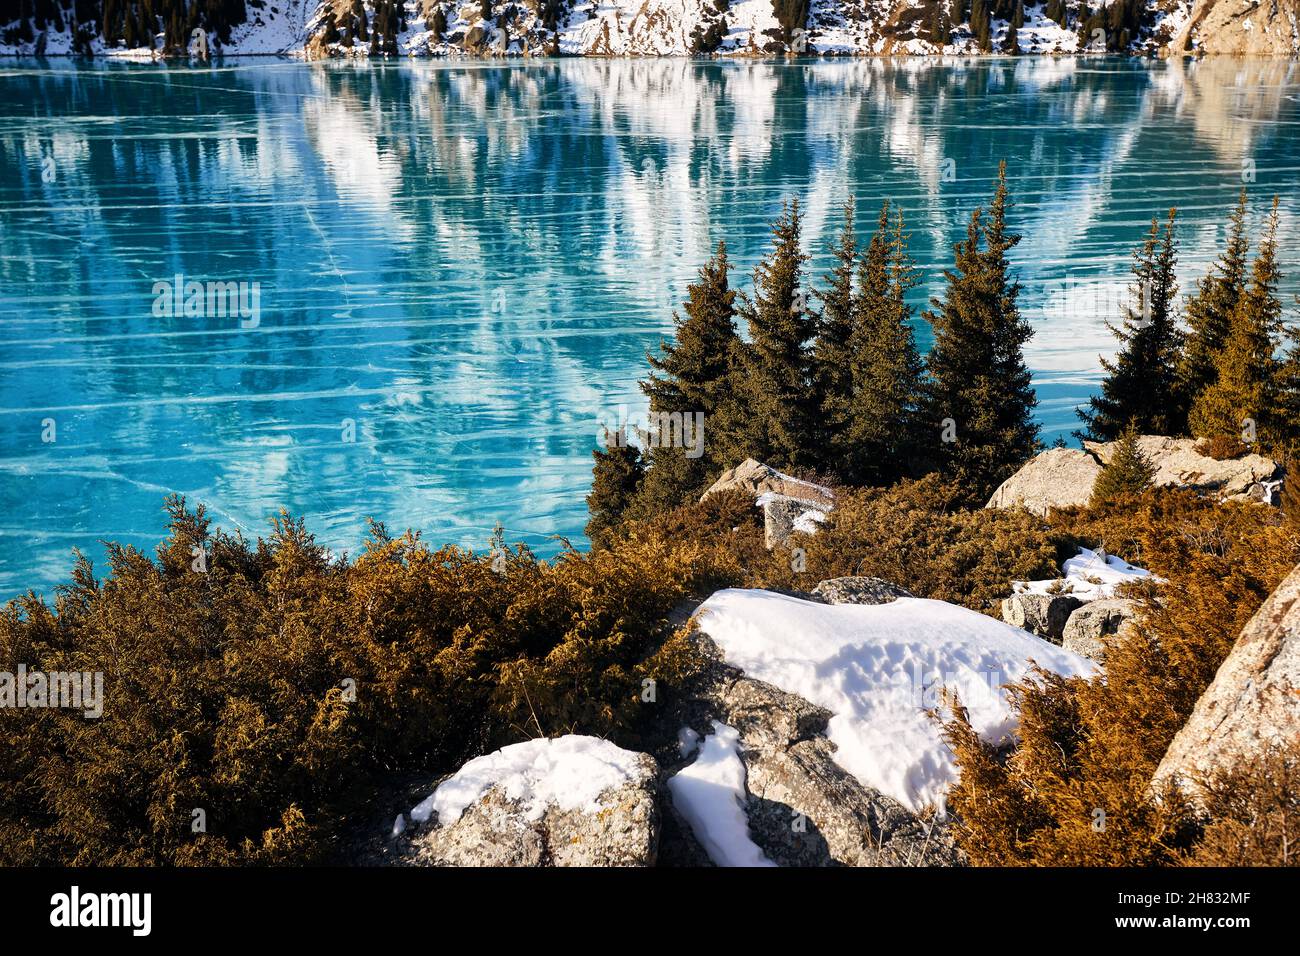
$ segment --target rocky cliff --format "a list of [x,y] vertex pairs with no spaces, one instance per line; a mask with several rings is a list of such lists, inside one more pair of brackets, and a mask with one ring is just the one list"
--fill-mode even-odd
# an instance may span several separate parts
[[205,30],[209,53],[326,56],[534,56],[538,55],[645,56],[708,54],[720,56],[827,55],[1045,54],[1110,53],[1173,55],[1204,53],[1290,55],[1300,52],[1299,0],[1116,0],[1098,7],[1080,0],[1026,3],[1021,0],[613,0],[261,0],[214,0],[189,6],[173,0],[152,4],[147,16],[141,4],[44,0],[19,8],[25,14],[0,25],[0,53],[26,55],[86,53],[140,57],[197,52],[195,29]]
[[1300,50],[1300,0],[1196,0],[1187,19],[1178,31],[1171,46],[1175,50],[1194,50],[1208,54],[1290,56]]

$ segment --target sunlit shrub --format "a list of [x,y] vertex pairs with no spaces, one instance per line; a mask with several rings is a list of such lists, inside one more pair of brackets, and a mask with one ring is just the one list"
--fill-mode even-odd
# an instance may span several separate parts
[[[961,822],[960,839],[974,863],[996,865],[1170,865],[1195,852],[1201,822],[1176,792],[1154,795],[1147,789],[1157,765],[1249,619],[1300,558],[1300,539],[1283,525],[1275,509],[1247,504],[1219,504],[1182,491],[1156,490],[1127,505],[1056,513],[1053,521],[1064,534],[1134,560],[1166,579],[1159,587],[1139,589],[1140,613],[1135,627],[1121,631],[1107,647],[1105,677],[1066,680],[1042,673],[1012,688],[1012,697],[1021,719],[1018,740],[1009,751],[992,747],[975,736],[959,712],[947,733],[963,773],[948,802]],[[1220,815],[1208,831],[1217,834],[1207,857],[1225,861],[1235,852],[1259,862],[1260,849],[1240,849],[1240,832],[1257,809],[1253,796],[1243,803],[1221,800],[1210,811]],[[1258,798],[1269,812],[1294,812],[1261,792]]]
[[[299,523],[282,517],[267,540],[251,545],[237,536],[210,533],[207,516],[170,501],[171,530],[154,560],[130,548],[110,547],[109,575],[97,582],[84,560],[50,608],[31,595],[0,612],[0,656],[6,669],[102,671],[106,705],[102,718],[88,721],[80,712],[34,709],[0,711],[0,862],[11,864],[272,864],[329,859],[340,819],[371,796],[377,781],[399,772],[444,770],[495,746],[531,736],[574,731],[634,739],[645,710],[644,681],[670,687],[691,671],[689,648],[670,640],[669,614],[687,598],[732,582],[731,571],[707,548],[680,537],[631,535],[590,557],[570,552],[547,564],[522,549],[476,554],[450,546],[431,552],[415,534],[392,537],[379,525],[355,561],[334,560]],[[200,548],[207,570],[194,570]]]

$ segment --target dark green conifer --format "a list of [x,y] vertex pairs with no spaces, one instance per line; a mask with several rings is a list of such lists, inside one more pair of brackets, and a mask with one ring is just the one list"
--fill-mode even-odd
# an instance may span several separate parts
[[800,246],[801,218],[797,201],[785,206],[772,228],[772,248],[754,270],[752,295],[740,294],[737,313],[747,321],[750,340],[737,349],[737,385],[743,411],[728,435],[730,458],[754,457],[778,468],[817,465],[818,451],[814,428],[816,407],[812,392],[810,343],[816,331],[815,317],[807,307],[802,271],[807,258]]
[[840,475],[852,483],[885,485],[912,473],[923,442],[919,430],[923,369],[910,323],[914,312],[905,298],[918,279],[908,250],[902,212],[897,209],[891,224],[889,203],[882,207],[876,231],[860,262],[853,337],[850,342],[852,383],[849,424],[845,440],[846,462]]
[[983,504],[994,489],[1039,449],[1038,428],[1032,416],[1036,400],[1022,351],[1033,330],[1018,311],[1019,283],[1010,277],[1007,252],[1017,244],[1021,236],[1007,232],[1006,213],[1009,205],[1004,162],[1001,164],[996,195],[986,220],[983,208],[972,213],[965,239],[955,246],[955,268],[945,271],[946,288],[943,297],[934,299],[926,318],[933,325],[935,341],[927,363],[929,372],[928,425],[934,431],[928,438],[945,471],[957,480],[969,501]]
[[851,197],[844,206],[842,230],[832,251],[836,266],[825,277],[826,289],[813,292],[823,305],[816,319],[816,337],[813,348],[813,380],[819,412],[818,428],[820,445],[819,464],[845,477],[848,458],[847,437],[854,383],[851,344],[858,316],[855,307],[854,275],[857,268],[857,245],[855,233],[855,203]]
[[1218,357],[1227,338],[1232,316],[1246,282],[1249,244],[1246,233],[1247,195],[1243,188],[1236,208],[1230,219],[1227,244],[1219,258],[1201,280],[1186,305],[1187,332],[1185,345],[1179,365],[1180,403],[1184,417],[1188,414],[1197,397],[1215,382]]
[[988,0],[972,0],[970,17],[971,21],[971,28],[979,47],[982,52],[990,52],[992,48],[991,41],[991,15],[988,4]]
[[1182,338],[1173,310],[1177,290],[1176,279],[1177,245],[1175,231],[1176,210],[1171,210],[1163,231],[1155,218],[1142,245],[1133,252],[1131,300],[1119,325],[1107,323],[1108,328],[1121,345],[1114,360],[1100,360],[1107,374],[1100,395],[1091,398],[1087,406],[1076,411],[1085,426],[1078,434],[1082,438],[1098,441],[1114,441],[1131,425],[1141,433],[1168,435],[1181,433],[1181,422],[1177,410],[1179,391],[1177,368]]
[[614,432],[604,431],[604,448],[598,447],[593,451],[594,460],[592,489],[586,500],[590,516],[585,530],[594,545],[599,546],[610,531],[619,524],[633,503],[644,477],[644,469],[640,449],[630,441],[624,428]]
[[1198,395],[1189,415],[1189,426],[1197,437],[1240,436],[1249,443],[1256,438],[1264,441],[1266,447],[1277,442],[1286,428],[1279,422],[1277,405],[1280,365],[1276,357],[1279,335],[1282,329],[1282,312],[1277,290],[1280,277],[1276,255],[1276,237],[1278,222],[1278,202],[1275,198],[1263,241],[1253,262],[1250,279],[1234,308],[1227,338],[1216,358],[1217,372],[1215,382]]
[[[724,462],[717,454],[726,443],[717,441],[718,432],[738,416],[723,414],[724,408],[734,401],[735,383],[731,375],[737,339],[734,323],[735,292],[729,287],[730,264],[724,242],[719,242],[714,256],[700,269],[697,281],[689,285],[684,318],[674,313],[675,342],[660,342],[660,356],[646,355],[653,371],[640,387],[649,400],[651,415],[657,422],[660,415],[680,416],[678,436],[688,440],[685,445],[658,439],[650,450],[650,465],[642,491],[640,506],[645,511],[674,507],[698,496],[724,470],[736,462]],[[696,434],[696,414],[703,416],[703,434]]]
[[1142,452],[1137,442],[1138,431],[1131,425],[1122,433],[1113,451],[1110,463],[1103,467],[1094,484],[1090,502],[1091,506],[1116,502],[1125,498],[1138,496],[1152,486],[1155,473],[1155,468]]

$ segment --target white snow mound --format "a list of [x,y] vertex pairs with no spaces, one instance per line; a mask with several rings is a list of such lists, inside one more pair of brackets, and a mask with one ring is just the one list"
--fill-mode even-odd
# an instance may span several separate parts
[[1024,678],[1032,662],[1064,676],[1089,676],[1097,672],[1095,663],[991,617],[941,601],[903,597],[885,605],[826,605],[762,590],[727,589],[715,593],[699,608],[698,627],[713,639],[728,661],[749,675],[832,711],[826,734],[836,746],[835,760],[864,784],[894,798],[914,811],[939,802],[958,774],[950,750],[941,737],[939,723],[927,712],[940,706],[943,687],[957,691],[976,731],[993,742],[1014,732],[1015,720],[1002,685]]
[[439,826],[447,826],[457,821],[465,810],[495,785],[501,788],[508,799],[520,802],[527,820],[540,820],[549,804],[566,811],[579,810],[593,814],[601,809],[600,794],[640,777],[644,772],[640,754],[620,748],[606,740],[589,736],[567,735],[555,738],[541,738],[511,745],[489,754],[471,759],[411,811],[412,820],[424,823],[436,812]]
[[1160,581],[1147,570],[1137,567],[1104,552],[1080,548],[1078,555],[1065,561],[1062,566],[1063,579],[1052,579],[1038,581],[1014,582],[1013,588],[1016,593],[1046,594],[1051,593],[1067,593],[1084,601],[1088,601],[1113,597],[1119,585],[1134,580],[1149,578]]

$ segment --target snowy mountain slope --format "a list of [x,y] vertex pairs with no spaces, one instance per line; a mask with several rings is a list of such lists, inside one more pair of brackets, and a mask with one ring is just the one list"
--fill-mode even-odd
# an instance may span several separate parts
[[975,27],[971,0],[809,0],[802,30],[785,30],[776,11],[791,0],[386,0],[208,0],[227,4],[226,19],[212,22],[181,0],[159,0],[191,12],[180,17],[156,16],[150,26],[135,0],[127,0],[128,16],[115,9],[107,25],[91,19],[77,24],[71,0],[45,0],[35,5],[37,15],[0,24],[0,54],[61,55],[72,53],[141,57],[185,54],[196,26],[210,30],[212,51],[227,54],[284,54],[314,56],[529,56],[557,54],[599,56],[773,56],[790,52],[825,55],[906,55],[1008,53],[1058,54],[1120,52],[1149,55],[1195,51],[1286,54],[1300,52],[1299,0],[1278,0],[1262,7],[1253,0],[1108,0],[1099,8],[1079,0],[990,0],[987,32]]

